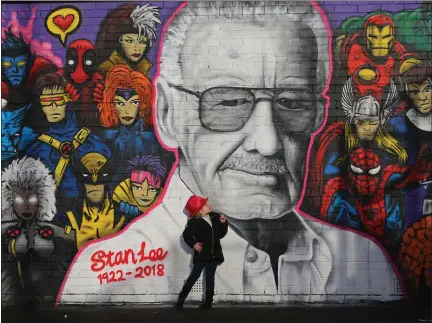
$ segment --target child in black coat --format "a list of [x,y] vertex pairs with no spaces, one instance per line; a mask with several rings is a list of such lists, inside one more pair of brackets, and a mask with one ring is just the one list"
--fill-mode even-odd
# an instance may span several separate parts
[[183,237],[186,244],[195,250],[193,260],[194,265],[191,273],[185,283],[177,301],[176,306],[179,310],[182,308],[185,300],[196,281],[200,276],[204,268],[206,269],[206,301],[200,305],[200,308],[210,309],[213,301],[216,267],[223,262],[224,258],[220,241],[227,233],[228,229],[228,223],[225,216],[211,211],[208,200],[197,196],[192,196],[188,201],[185,210],[191,217],[183,233]]

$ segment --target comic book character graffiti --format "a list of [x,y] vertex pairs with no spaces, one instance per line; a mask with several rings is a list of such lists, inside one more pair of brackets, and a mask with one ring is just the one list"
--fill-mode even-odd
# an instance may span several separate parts
[[379,238],[384,245],[397,245],[404,230],[404,210],[402,200],[402,193],[400,189],[404,188],[413,181],[424,180],[431,180],[432,163],[423,161],[423,156],[419,157],[416,165],[411,168],[401,166],[396,164],[385,166],[381,164],[380,157],[370,149],[358,148],[350,153],[349,159],[348,178],[338,176],[331,179],[325,184],[320,213],[323,220],[331,223],[348,227],[368,233]]
[[[15,36],[10,29],[5,30],[5,39],[1,46],[2,54],[2,98],[8,96],[8,104],[11,109],[18,108],[31,103],[31,91],[38,77],[49,72],[55,72],[59,70],[57,66],[49,60],[40,56],[36,56],[32,52],[29,44],[25,42],[22,33],[19,34],[19,37]],[[3,95],[3,92],[7,92],[7,95]]]
[[420,7],[412,10],[405,10],[394,14],[394,20],[396,25],[396,29],[395,31],[398,36],[398,40],[415,52],[423,59],[431,60],[432,58],[431,44],[432,36],[432,2],[425,0]]
[[407,229],[403,236],[399,252],[398,263],[400,265],[402,274],[406,282],[406,287],[409,295],[415,303],[421,302],[430,307],[432,295],[431,293],[432,287],[432,215],[430,212],[429,215],[414,223]]
[[23,121],[26,113],[31,107],[31,103],[18,109],[8,111],[2,108],[1,115],[1,131],[2,135],[1,140],[1,151],[2,169],[8,166],[11,161],[22,155],[25,151],[36,139],[37,135],[31,128],[23,126]]
[[136,156],[137,152],[144,155],[153,155],[160,154],[162,147],[158,141],[154,132],[152,120],[152,85],[149,79],[141,73],[133,70],[130,67],[123,65],[112,67],[107,74],[103,96],[103,102],[98,104],[98,108],[100,113],[100,123],[107,129],[100,135],[109,145],[112,151],[118,152],[119,166],[117,174],[112,181],[116,185],[127,177],[126,167],[130,158]]
[[116,212],[108,189],[113,173],[113,160],[112,155],[108,147],[104,144],[99,147],[99,152],[92,152],[81,154],[79,151],[74,158],[73,168],[80,185],[79,190],[79,201],[74,203],[75,207],[69,209],[63,217],[63,221],[76,232],[76,241],[78,249],[82,248],[88,241],[105,237],[117,232],[123,228],[126,218],[124,215]]
[[[99,71],[104,75],[113,67],[119,65],[125,65],[136,71],[146,75],[152,66],[152,64],[146,57],[148,52],[156,39],[156,26],[161,23],[159,8],[148,4],[142,6],[138,6],[133,4],[124,4],[111,11],[101,23],[96,39],[95,47],[100,57]],[[116,44],[114,51],[112,45],[107,48],[106,44]]]
[[68,268],[76,252],[74,231],[66,230],[55,221],[56,211],[55,185],[54,180],[48,169],[40,161],[27,157],[14,161],[2,172],[2,210],[1,214],[2,244],[2,305],[16,305],[29,300],[42,302],[54,302],[56,296]]
[[[405,96],[406,105],[403,109],[399,109],[400,113],[391,119],[388,126],[389,130],[398,141],[402,142],[408,153],[408,165],[413,165],[421,148],[428,144],[428,150],[423,154],[427,160],[432,160],[432,89],[431,66],[422,64],[410,69],[400,77],[406,95]],[[409,226],[420,219],[424,214],[423,209],[426,204],[432,205],[432,186],[430,182],[420,182],[416,183],[412,183],[405,195],[407,226]]]
[[166,167],[161,159],[155,156],[136,156],[129,161],[128,171],[129,173],[129,178],[120,183],[115,189],[113,195],[113,200],[119,204],[119,208],[121,211],[134,217],[138,216],[143,213],[154,204],[164,187],[166,179],[168,173]]
[[59,73],[50,73],[39,78],[34,88],[34,93],[38,98],[46,120],[48,124],[48,129],[37,138],[36,142],[31,145],[26,151],[26,155],[35,158],[40,158],[43,163],[53,172],[56,185],[58,188],[58,209],[63,205],[62,199],[74,198],[78,196],[79,183],[70,166],[71,157],[75,153],[96,152],[103,143],[100,138],[92,134],[89,129],[78,127],[69,94],[65,90],[66,81]]
[[372,95],[357,97],[353,89],[352,79],[350,77],[345,84],[342,91],[342,104],[344,111],[348,118],[347,122],[337,122],[329,126],[319,138],[316,153],[312,156],[310,176],[306,186],[312,197],[310,205],[303,204],[306,210],[312,214],[318,214],[323,192],[323,185],[330,179],[336,176],[347,177],[348,162],[347,164],[349,154],[357,148],[368,148],[378,155],[382,166],[405,162],[407,158],[407,153],[397,140],[385,129],[385,125],[391,116],[393,110],[398,104],[398,94],[395,83],[390,81],[391,87],[384,104],[380,104]]
[[93,91],[97,84],[103,80],[102,76],[97,71],[97,57],[95,49],[93,45],[89,40],[83,39],[79,39],[72,42],[67,49],[66,54],[66,59],[64,71],[66,81],[73,86],[78,91],[79,99],[77,102],[80,111],[76,114],[79,126],[85,126],[89,128],[92,128],[99,125],[98,118],[98,113],[96,104],[93,100]]
[[[353,83],[361,95],[372,94],[379,102],[382,98],[384,88],[389,85],[390,81],[413,65],[418,64],[420,61],[416,54],[407,52],[405,48],[397,39],[394,22],[390,16],[383,13],[378,13],[370,16],[364,21],[363,30],[353,35],[340,35],[337,39],[336,51],[340,51],[335,55],[340,58],[342,66],[347,70],[349,76],[353,77]],[[344,29],[343,25],[340,29]]]

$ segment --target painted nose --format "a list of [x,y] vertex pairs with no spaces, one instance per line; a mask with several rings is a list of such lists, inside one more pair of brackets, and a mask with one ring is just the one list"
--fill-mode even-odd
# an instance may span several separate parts
[[247,133],[247,137],[243,144],[243,148],[247,151],[257,150],[262,156],[271,156],[281,149],[282,145],[279,136],[274,119],[272,105],[272,101],[264,100],[257,103],[254,111],[251,117],[246,124],[244,129]]

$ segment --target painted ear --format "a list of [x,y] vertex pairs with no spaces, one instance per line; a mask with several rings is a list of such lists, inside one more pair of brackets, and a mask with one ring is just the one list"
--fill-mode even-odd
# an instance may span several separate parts
[[176,148],[178,145],[176,138],[174,126],[174,102],[172,97],[171,88],[165,80],[161,77],[159,77],[156,82],[156,102],[155,106],[156,124],[156,130],[165,145]]

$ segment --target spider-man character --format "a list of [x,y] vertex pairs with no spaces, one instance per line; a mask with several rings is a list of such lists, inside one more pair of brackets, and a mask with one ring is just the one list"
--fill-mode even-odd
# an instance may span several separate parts
[[325,187],[320,214],[322,219],[328,222],[366,232],[378,238],[387,246],[398,242],[404,229],[404,207],[402,197],[402,189],[412,182],[429,179],[431,175],[432,163],[423,161],[420,156],[416,165],[411,168],[405,167],[396,164],[385,166],[382,170],[379,156],[370,149],[366,148],[356,148],[349,156],[349,170],[347,179],[339,176],[329,180]]
[[81,110],[77,114],[79,126],[93,127],[98,125],[98,114],[96,105],[93,99],[93,91],[97,83],[103,80],[101,75],[97,72],[96,53],[94,46],[89,40],[83,39],[79,39],[72,42],[67,49],[66,56],[66,62],[64,72],[66,80],[74,86],[78,91],[80,95],[79,99]]
[[351,36],[343,35],[339,36],[337,40],[339,53],[341,60],[349,75],[353,77],[357,89],[361,95],[372,94],[379,102],[382,98],[383,89],[389,85],[390,79],[394,78],[407,70],[412,66],[421,62],[414,53],[408,53],[403,45],[396,39],[394,23],[390,16],[383,14],[376,14],[368,18],[363,25],[363,35],[358,33]]

